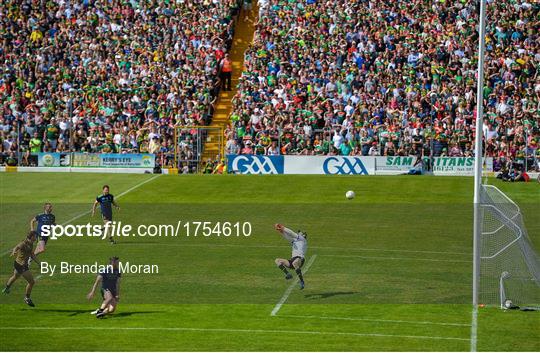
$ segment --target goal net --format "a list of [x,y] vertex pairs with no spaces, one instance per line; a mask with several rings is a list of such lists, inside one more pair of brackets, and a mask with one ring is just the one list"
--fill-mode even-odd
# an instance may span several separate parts
[[496,187],[491,185],[483,185],[481,193],[481,208],[483,216],[482,229],[480,240],[480,282],[479,303],[487,305],[499,305],[503,308],[506,300],[510,300],[514,305],[536,307],[540,307],[540,260],[538,255],[535,251],[527,234],[520,209],[515,203]]

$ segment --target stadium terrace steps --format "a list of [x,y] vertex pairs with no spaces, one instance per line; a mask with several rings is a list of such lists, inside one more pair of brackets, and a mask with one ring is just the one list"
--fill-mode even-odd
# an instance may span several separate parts
[[[208,159],[215,160],[218,156],[222,157],[224,150],[220,151],[219,144],[220,135],[229,123],[229,119],[232,109],[232,100],[237,92],[237,85],[244,66],[244,54],[248,47],[252,41],[257,20],[258,9],[255,2],[253,2],[253,9],[248,12],[242,10],[237,20],[233,42],[230,52],[230,57],[233,62],[232,83],[232,91],[221,91],[216,102],[211,127],[220,129],[210,129],[205,144],[201,160],[201,165]],[[222,144],[223,150],[225,144]]]

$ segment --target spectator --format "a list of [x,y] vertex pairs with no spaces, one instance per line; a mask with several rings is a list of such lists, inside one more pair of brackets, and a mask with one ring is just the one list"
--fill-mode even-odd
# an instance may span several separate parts
[[[336,154],[375,155],[472,156],[474,143],[476,85],[477,37],[474,26],[478,23],[477,1],[467,0],[457,2],[443,1],[433,3],[419,0],[389,2],[361,0],[312,1],[296,0],[285,3],[278,0],[259,0],[260,14],[253,43],[245,54],[245,70],[240,79],[231,120],[233,134],[243,133],[240,142],[251,141],[257,146],[260,131],[277,130],[283,154]],[[484,137],[492,155],[503,154],[529,161],[531,141],[539,142],[539,103],[538,64],[540,57],[537,19],[540,6],[523,2],[489,2],[486,53],[484,99],[485,110]],[[349,145],[343,152],[340,147],[346,140]]]
[[[0,43],[0,59],[2,70],[0,74],[0,138],[9,152],[18,146],[10,135],[29,134],[28,147],[34,153],[39,150],[48,152],[73,151],[125,153],[156,151],[169,154],[174,150],[174,127],[180,125],[204,125],[209,123],[219,83],[219,63],[229,48],[233,32],[233,17],[239,10],[238,0],[148,2],[114,0],[81,2],[52,1],[35,3],[29,0],[21,0],[0,6],[0,31],[3,39]],[[25,137],[20,137],[22,149],[26,146]],[[155,134],[158,141],[152,142]]]
[[222,89],[225,91],[231,91],[232,77],[232,60],[230,59],[228,54],[225,54],[225,57],[221,60],[220,64],[220,68],[222,84]]

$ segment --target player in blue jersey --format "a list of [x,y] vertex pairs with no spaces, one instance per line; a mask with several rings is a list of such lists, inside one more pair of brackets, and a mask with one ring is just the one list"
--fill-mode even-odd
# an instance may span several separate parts
[[44,203],[44,212],[35,216],[30,223],[30,230],[37,232],[38,242],[34,254],[36,256],[46,250],[46,245],[48,241],[48,236],[44,235],[42,231],[44,226],[52,226],[56,224],[55,217],[52,212],[53,208],[51,203]]
[[[98,204],[100,205],[100,209],[102,217],[104,224],[112,222],[113,218],[113,213],[112,209],[113,205],[117,210],[121,209],[115,201],[113,195],[109,193],[109,186],[104,184],[102,191],[102,195],[96,197],[96,199],[93,205],[92,212],[92,217],[93,217]],[[112,245],[116,243],[111,233],[109,236],[109,240]]]
[[92,288],[87,297],[88,300],[92,299],[94,296],[98,286],[101,282],[101,292],[103,300],[101,307],[91,313],[96,315],[96,318],[101,318],[108,314],[110,314],[114,312],[120,298],[120,282],[121,274],[119,270],[119,257],[113,257],[109,259],[109,265],[100,271]]

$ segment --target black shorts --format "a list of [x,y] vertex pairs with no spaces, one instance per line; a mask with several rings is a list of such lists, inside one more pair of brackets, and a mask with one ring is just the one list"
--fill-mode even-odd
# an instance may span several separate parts
[[49,236],[40,236],[39,239],[40,241],[44,241],[44,242],[46,245],[49,239]]
[[108,214],[102,214],[102,218],[103,220],[108,222],[112,222],[112,213],[110,214],[106,213]]
[[105,291],[109,291],[112,295],[114,297],[116,297],[117,293],[116,295],[116,291],[115,289],[103,288],[101,290],[102,298],[105,299],[105,295],[104,297]]
[[295,256],[288,260],[289,262],[289,267],[290,269],[294,269],[293,264],[293,262],[297,259],[301,259],[301,263],[300,268],[302,267],[305,261],[305,259],[304,258],[299,256]]
[[27,261],[24,265],[21,265],[15,261],[14,262],[14,267],[15,271],[19,274],[23,274],[24,272],[29,271],[29,266]]

